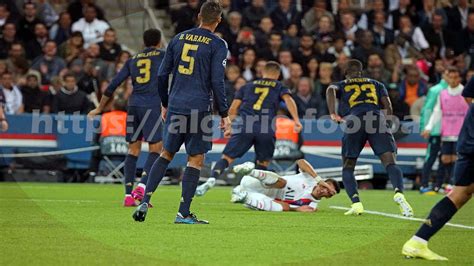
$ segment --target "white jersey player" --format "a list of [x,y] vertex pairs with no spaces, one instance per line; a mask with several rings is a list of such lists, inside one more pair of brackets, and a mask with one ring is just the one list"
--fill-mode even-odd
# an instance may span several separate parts
[[331,197],[340,191],[338,183],[332,179],[323,180],[317,174],[311,165],[305,160],[298,160],[297,163],[300,169],[301,173],[293,175],[281,176],[273,172],[254,169],[254,164],[250,162],[245,163],[234,167],[234,172],[244,175],[239,186],[233,189],[231,201],[237,203],[244,203],[246,207],[259,210],[270,211],[290,211],[313,212],[317,210],[317,206],[321,199]]

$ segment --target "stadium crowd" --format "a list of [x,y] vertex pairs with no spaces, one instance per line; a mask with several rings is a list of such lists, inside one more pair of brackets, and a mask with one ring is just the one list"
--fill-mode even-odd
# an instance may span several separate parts
[[[276,60],[281,64],[282,78],[291,91],[298,106],[299,116],[304,117],[308,109],[316,110],[317,118],[328,114],[325,97],[326,89],[330,83],[343,79],[343,68],[348,59],[355,58],[363,62],[367,76],[382,81],[387,86],[397,116],[401,119],[418,119],[428,88],[440,82],[445,68],[455,66],[461,70],[464,82],[474,74],[474,12],[467,0],[430,0],[416,1],[404,0],[396,1],[378,0],[366,1],[365,9],[360,9],[361,1],[347,0],[336,1],[324,0],[278,0],[273,1],[255,0],[220,0],[225,11],[223,21],[216,32],[227,41],[229,48],[229,61],[226,73],[226,86],[229,101],[244,83],[260,77],[265,61]],[[16,114],[38,110],[45,113],[85,113],[97,105],[103,92],[111,79],[131,55],[118,41],[116,33],[105,20],[104,11],[91,0],[61,1],[9,1],[0,2],[0,76],[1,80],[0,101],[4,101],[6,114]],[[172,0],[166,6],[177,33],[196,26],[200,0],[179,1]],[[117,93],[127,98],[131,90],[131,83],[127,81]]]

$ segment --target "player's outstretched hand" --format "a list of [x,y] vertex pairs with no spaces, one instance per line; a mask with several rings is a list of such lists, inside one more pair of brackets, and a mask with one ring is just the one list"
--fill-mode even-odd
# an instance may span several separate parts
[[428,130],[424,130],[424,132],[423,130],[421,134],[420,134],[423,138],[428,139],[430,136],[431,132]]
[[314,212],[317,210],[309,206],[305,205],[303,206],[301,206],[296,209],[296,211],[301,212]]
[[295,121],[295,129],[296,133],[300,133],[302,131],[303,127],[300,121]]
[[5,120],[4,120],[0,122],[0,129],[3,133],[4,132],[8,130],[8,122]]
[[336,114],[331,114],[330,116],[331,120],[337,123],[341,123],[346,121],[340,116]]
[[167,112],[167,108],[166,108],[162,106],[161,108],[161,112],[162,120],[164,121],[166,120]]
[[231,121],[229,117],[224,117],[226,118],[221,118],[220,129],[224,132],[224,136],[225,138],[229,138],[231,135]]
[[101,114],[102,110],[101,110],[97,108],[96,108],[92,110],[87,114],[87,117],[90,119],[94,119],[95,117],[96,116],[100,114]]

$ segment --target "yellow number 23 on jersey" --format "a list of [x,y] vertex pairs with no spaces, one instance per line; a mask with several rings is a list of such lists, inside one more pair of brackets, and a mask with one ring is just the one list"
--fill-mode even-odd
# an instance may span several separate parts
[[191,56],[189,55],[189,51],[197,51],[199,46],[187,43],[184,43],[183,50],[182,48],[181,61],[187,63],[188,63],[188,67],[183,66],[185,65],[180,64],[178,67],[178,71],[180,74],[187,75],[191,75],[193,74],[195,59]]
[[[350,96],[349,100],[349,104],[350,108],[362,103],[366,103],[378,105],[378,98],[375,85],[370,83],[366,83],[361,85],[355,84],[345,86],[344,89],[347,92],[354,91],[352,95]],[[365,98],[367,99],[361,100],[358,99],[362,92],[364,92],[366,97]]]

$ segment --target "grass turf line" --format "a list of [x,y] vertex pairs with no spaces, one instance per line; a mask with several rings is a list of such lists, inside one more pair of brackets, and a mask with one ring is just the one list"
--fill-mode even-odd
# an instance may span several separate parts
[[[133,263],[160,265],[240,265],[297,264],[340,265],[344,263],[348,265],[398,265],[402,264],[422,265],[431,263],[420,260],[406,260],[400,255],[401,246],[418,229],[419,223],[378,216],[368,215],[357,217],[345,217],[340,210],[330,209],[329,205],[350,206],[344,192],[330,200],[322,200],[319,213],[272,213],[251,211],[238,204],[229,203],[230,188],[219,188],[211,190],[205,197],[194,199],[193,208],[200,218],[209,220],[212,224],[190,226],[172,224],[180,201],[180,187],[160,187],[152,201],[156,207],[150,210],[146,223],[135,223],[131,217],[133,209],[121,207],[123,188],[118,185],[22,183],[0,183],[0,231],[2,235],[0,265],[48,264],[55,263],[66,264],[121,265]],[[445,265],[472,265],[474,261],[474,231],[447,227],[432,239],[430,247],[451,260]],[[361,191],[361,199],[367,209],[397,214],[399,209],[392,200],[393,193],[389,191]],[[424,217],[441,196],[422,196],[414,192],[407,192],[407,198],[414,208],[416,217]],[[450,222],[472,226],[474,221],[474,203],[468,203]]]

